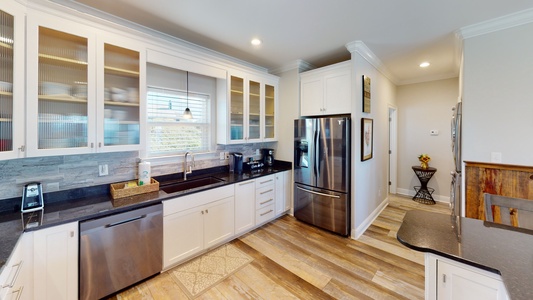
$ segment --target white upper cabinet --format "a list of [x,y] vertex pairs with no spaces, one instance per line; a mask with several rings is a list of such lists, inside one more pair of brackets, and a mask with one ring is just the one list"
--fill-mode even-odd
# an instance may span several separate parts
[[218,113],[217,133],[218,143],[225,144],[236,144],[252,142],[273,141],[277,141],[276,129],[275,125],[277,116],[277,89],[278,81],[274,80],[237,72],[231,72],[228,76],[227,95],[219,94],[218,105],[217,109]]
[[27,143],[27,156],[36,156],[88,153],[93,152],[95,148],[96,126],[89,126],[95,123],[95,86],[96,72],[95,63],[96,53],[94,33],[87,27],[58,18],[47,17],[42,14],[29,14],[27,24],[27,113],[26,117]]
[[300,74],[300,116],[307,116],[345,114],[351,113],[351,93],[352,89],[351,70],[352,66],[351,61],[347,61],[326,67],[305,72]]
[[136,150],[140,150],[141,139],[140,130],[144,127],[145,99],[146,75],[145,67],[146,57],[142,45],[113,36],[99,37],[97,53],[103,53],[103,55],[97,55],[97,137],[99,152]]
[[27,39],[27,113],[26,117],[27,141],[27,156],[62,155],[113,151],[140,150],[141,104],[143,100],[145,55],[142,46],[121,37],[101,32],[96,29],[65,20],[35,13],[28,16]]
[[23,157],[25,148],[24,139],[24,99],[24,51],[25,47],[24,34],[24,8],[19,4],[12,2],[7,2],[0,5],[0,159],[9,159]]

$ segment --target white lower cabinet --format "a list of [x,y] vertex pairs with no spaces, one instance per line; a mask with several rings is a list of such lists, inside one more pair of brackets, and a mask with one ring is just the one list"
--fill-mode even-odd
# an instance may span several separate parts
[[212,189],[207,191],[163,201],[163,209],[164,213],[163,222],[163,269],[167,269],[201,252],[206,249],[219,245],[233,238],[234,234],[234,185],[229,185],[223,187]]
[[33,247],[32,233],[24,233],[19,239],[9,259],[6,263],[3,271],[0,275],[0,299],[6,300],[17,299],[33,299],[32,289],[33,287],[32,281],[33,277],[32,273]]
[[269,221],[275,218],[276,203],[275,180],[275,174],[266,176],[256,179],[255,200],[255,207],[256,211],[255,218],[255,225],[260,225]]
[[235,234],[239,235],[248,231],[252,229],[255,225],[255,180],[247,180],[249,181],[240,182],[235,184]]
[[292,181],[291,175],[291,171],[285,171],[275,174],[276,204],[276,216],[279,216],[284,213],[291,209],[291,204],[291,179]]
[[73,299],[78,299],[78,235],[78,221],[66,224],[38,230],[33,232],[33,241],[34,245],[33,258],[34,299],[48,299],[52,300]]
[[505,300],[509,299],[507,292],[500,276],[494,273],[477,268],[432,254],[426,253],[426,299],[451,300],[473,299],[496,300]]

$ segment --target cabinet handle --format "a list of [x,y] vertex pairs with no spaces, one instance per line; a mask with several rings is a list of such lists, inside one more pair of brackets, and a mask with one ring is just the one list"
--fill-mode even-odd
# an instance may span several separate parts
[[206,213],[208,213],[208,210],[206,208]]
[[240,183],[239,186],[241,186],[253,183],[255,181],[246,181],[248,182]]
[[270,210],[262,214],[259,215],[262,216],[263,216],[272,212],[274,211],[272,210]]
[[20,287],[16,290],[12,291],[12,294],[17,293],[17,298],[16,296],[15,300],[19,300],[22,294],[23,288],[23,286]]
[[21,152],[24,152],[25,150],[25,145],[20,145],[22,146],[17,149]]
[[74,231],[70,231],[70,237],[74,237]]
[[102,143],[100,141],[98,144],[99,149],[100,148],[102,147]]
[[260,205],[262,205],[269,202],[273,201],[272,197],[271,199],[268,200],[260,203]]
[[262,184],[263,184],[273,181],[272,179],[269,180],[261,182],[259,183]]
[[16,267],[17,267],[17,269],[10,283],[8,284],[3,285],[2,288],[6,288],[7,287],[11,288],[13,287],[20,272],[22,265],[23,261],[21,260],[19,263],[12,265],[12,269]]
[[259,194],[262,195],[273,191],[273,189],[269,189],[269,190],[262,192]]
[[443,283],[446,283],[446,274],[443,274],[442,277]]

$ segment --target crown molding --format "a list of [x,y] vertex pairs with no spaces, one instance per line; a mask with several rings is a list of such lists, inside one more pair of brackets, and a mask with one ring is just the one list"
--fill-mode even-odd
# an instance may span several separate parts
[[454,78],[458,78],[459,76],[460,75],[456,72],[448,72],[450,73],[438,74],[431,76],[425,76],[407,80],[399,81],[396,86],[415,84],[433,81],[444,80]]
[[292,70],[297,69],[299,74],[300,73],[306,71],[317,68],[315,66],[301,59],[298,59],[290,63],[284,65],[278,68],[273,69],[269,69],[269,73],[272,74],[276,75]]
[[397,85],[398,80],[394,77],[378,57],[361,41],[354,41],[346,44],[345,46],[350,53],[357,53],[359,54],[393,83]]
[[235,64],[242,68],[258,71],[263,73],[267,73],[269,69],[234,57],[193,43],[139,24],[93,8],[83,4],[69,0],[15,0],[27,2],[28,6],[33,7],[39,10],[44,10],[50,13],[58,12],[65,13],[70,16],[81,18],[90,22],[97,22],[121,31],[125,31],[134,35],[142,34],[145,38],[153,40],[157,39],[161,41],[206,55],[213,57],[231,65]]
[[486,34],[522,25],[533,22],[533,8],[521,11],[500,17],[475,24],[463,27],[456,31],[455,33],[457,37],[462,40],[477,36]]

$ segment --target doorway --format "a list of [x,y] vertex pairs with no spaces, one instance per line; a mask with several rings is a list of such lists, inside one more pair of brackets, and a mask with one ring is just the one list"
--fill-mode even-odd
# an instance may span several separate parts
[[389,105],[388,109],[389,125],[389,169],[388,167],[389,187],[388,192],[391,194],[396,194],[397,182],[397,108],[393,106]]

